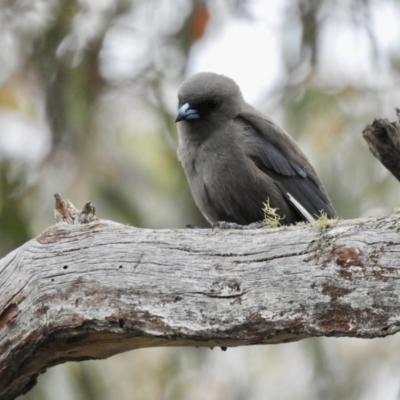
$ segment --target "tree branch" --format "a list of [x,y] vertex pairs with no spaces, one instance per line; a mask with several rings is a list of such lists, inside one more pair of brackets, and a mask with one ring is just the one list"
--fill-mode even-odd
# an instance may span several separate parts
[[384,337],[400,330],[400,260],[399,217],[394,215],[383,218],[341,222],[324,231],[315,226],[287,227],[246,231],[176,230],[154,230],[138,229],[100,219],[85,225],[68,225],[63,223],[53,226],[0,261],[0,399],[9,400],[27,391],[35,384],[37,375],[50,367],[67,361],[105,358],[130,349],[159,346],[233,346],[289,342],[315,336]]
[[396,107],[396,111],[399,121],[394,122],[390,122],[386,119],[375,119],[371,125],[367,125],[363,132],[363,136],[368,144],[370,150],[375,157],[400,181],[400,109]]

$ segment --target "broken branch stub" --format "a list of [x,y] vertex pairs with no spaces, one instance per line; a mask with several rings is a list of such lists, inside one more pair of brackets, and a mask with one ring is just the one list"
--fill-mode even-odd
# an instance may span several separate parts
[[55,204],[54,215],[56,223],[64,222],[68,224],[85,224],[94,221],[99,219],[96,215],[96,210],[94,206],[90,201],[86,203],[80,211],[73,205],[71,201],[65,200],[57,193],[54,194],[55,200]]
[[370,150],[375,157],[400,181],[400,121],[400,110],[396,107],[397,116],[399,117],[399,121],[394,122],[390,122],[386,119],[375,119],[371,125],[367,125],[363,132],[363,136],[368,144]]

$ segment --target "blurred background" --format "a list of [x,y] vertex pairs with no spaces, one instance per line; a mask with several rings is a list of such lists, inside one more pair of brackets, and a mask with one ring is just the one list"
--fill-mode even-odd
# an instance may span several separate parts
[[[340,216],[345,219],[392,213],[399,204],[400,185],[370,154],[361,134],[365,125],[378,116],[394,120],[400,84],[400,2],[394,0],[127,0],[0,0],[0,257],[39,233],[53,223],[53,193],[57,192],[80,208],[88,199],[95,203],[100,217],[144,228],[180,228],[188,223],[207,226],[192,200],[185,177],[175,154],[177,143],[175,120],[178,87],[186,77],[201,71],[214,71],[232,77],[240,86],[246,99],[282,126],[298,141],[318,172]],[[369,340],[323,338],[282,345],[230,349],[226,352],[216,349],[172,348],[143,349],[121,354],[104,361],[69,363],[53,368],[39,378],[39,384],[20,400],[117,400],[146,399],[237,400],[400,399],[400,339],[398,335],[389,338]]]

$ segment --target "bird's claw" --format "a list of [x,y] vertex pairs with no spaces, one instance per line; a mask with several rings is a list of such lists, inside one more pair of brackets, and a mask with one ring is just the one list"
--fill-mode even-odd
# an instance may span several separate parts
[[225,229],[240,229],[240,230],[257,229],[263,227],[263,225],[262,221],[252,223],[248,225],[241,225],[236,223],[223,221],[218,221],[212,224],[212,230],[214,230],[214,228]]
[[195,225],[191,224],[187,224],[186,226],[185,224],[185,229],[197,229],[199,228]]

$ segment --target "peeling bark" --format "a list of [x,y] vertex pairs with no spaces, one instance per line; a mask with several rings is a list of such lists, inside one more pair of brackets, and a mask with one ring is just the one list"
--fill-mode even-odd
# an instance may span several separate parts
[[384,218],[339,222],[336,226],[323,230],[314,225],[243,231],[179,230],[154,230],[140,229],[102,220],[83,225],[56,224],[0,261],[0,399],[11,400],[35,385],[37,375],[52,366],[68,361],[105,358],[130,349],[159,346],[233,346],[290,342],[314,336],[342,336],[366,338],[381,337],[396,333],[400,328],[400,235],[400,218],[395,215]]

